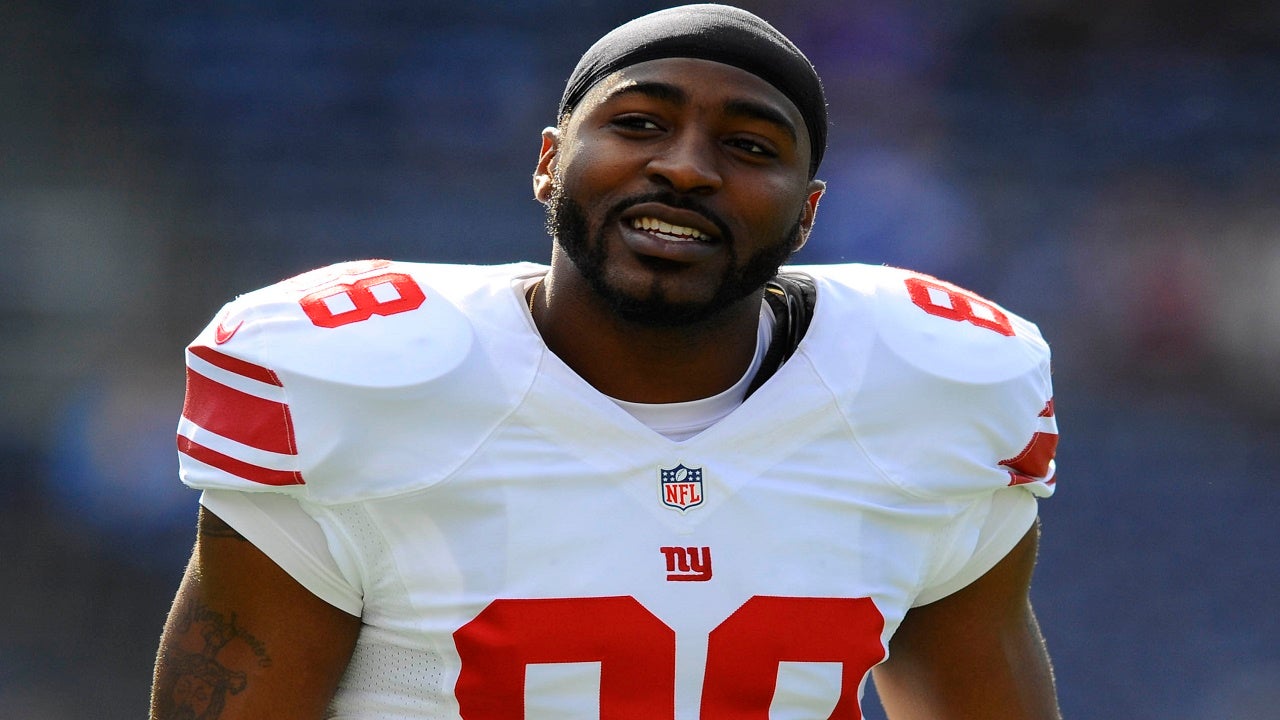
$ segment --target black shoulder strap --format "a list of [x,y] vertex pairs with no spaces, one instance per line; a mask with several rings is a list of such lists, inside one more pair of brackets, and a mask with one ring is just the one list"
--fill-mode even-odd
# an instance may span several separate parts
[[812,278],[802,273],[783,272],[765,285],[765,297],[775,315],[775,325],[769,348],[755,377],[748,388],[748,396],[770,378],[793,353],[809,328],[816,301],[816,287]]

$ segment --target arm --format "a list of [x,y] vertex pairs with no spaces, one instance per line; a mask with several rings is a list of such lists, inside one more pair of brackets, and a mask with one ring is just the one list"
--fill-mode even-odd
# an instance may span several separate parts
[[321,718],[349,661],[361,624],[359,618],[335,608],[305,589],[258,549],[218,517],[201,508],[196,545],[164,628],[155,668],[150,717],[155,720],[197,716],[225,720],[268,717],[278,720],[316,720]]
[[1038,540],[1038,524],[1033,526],[1004,559],[974,583],[936,602],[910,610],[890,642],[890,659],[874,670],[875,684],[887,713],[894,720],[958,720],[970,718],[1000,718],[1004,720],[1060,720],[1050,662],[1028,596]]

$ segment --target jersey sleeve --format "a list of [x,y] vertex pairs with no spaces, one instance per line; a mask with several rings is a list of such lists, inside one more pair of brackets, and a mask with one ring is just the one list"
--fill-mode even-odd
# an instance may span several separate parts
[[892,398],[882,391],[865,396],[887,413],[897,412],[903,419],[896,430],[876,432],[868,444],[881,466],[917,494],[966,497],[1004,487],[1021,487],[1042,498],[1053,494],[1056,480],[1055,452],[1058,438],[1053,399],[1050,349],[1034,324],[982,297],[935,278],[903,271],[885,274],[876,312],[878,331],[876,362],[869,368],[877,384],[893,390]]
[[1037,516],[1037,503],[1034,496],[1014,488],[1004,488],[973,502],[955,521],[944,551],[940,553],[913,605],[918,606],[935,602],[965,587],[983,575],[1005,557],[1032,526]]
[[[330,266],[245,295],[228,304],[186,349],[186,395],[177,434],[181,480],[191,488],[279,493],[323,503],[387,495],[434,482],[462,459],[501,410],[482,396],[469,406],[457,401],[466,388],[492,386],[491,364],[474,357],[473,329],[463,311],[431,283],[450,271],[444,267],[367,261]],[[468,422],[442,423],[447,412]]]
[[186,351],[186,392],[177,435],[180,479],[192,488],[270,490],[297,494],[305,483],[301,472],[293,414],[281,378],[270,365],[245,359],[253,356],[239,348],[222,349],[221,345],[235,339],[247,322],[256,324],[251,303],[239,300],[225,307],[216,320]]
[[352,569],[344,569],[335,556],[322,526],[314,519],[297,499],[273,493],[250,493],[213,489],[202,492],[201,504],[235,529],[314,595],[349,614],[359,616],[363,607],[363,591],[358,573]]
[[865,268],[847,272],[836,292],[846,292],[847,304],[861,309],[841,315],[840,320],[853,326],[838,365],[826,373],[844,384],[838,399],[861,448],[890,481],[917,497],[965,502],[1004,487],[1020,487],[1039,497],[1049,497],[1055,490],[1057,433],[1049,347],[1034,324],[971,292],[932,277],[893,268]]

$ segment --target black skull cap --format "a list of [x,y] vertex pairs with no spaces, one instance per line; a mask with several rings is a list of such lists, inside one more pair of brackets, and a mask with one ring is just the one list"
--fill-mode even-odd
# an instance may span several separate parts
[[764,20],[745,10],[721,4],[693,4],[661,10],[632,20],[607,33],[588,49],[578,62],[568,81],[559,106],[559,116],[570,113],[596,83],[618,70],[647,61],[668,58],[693,58],[718,62],[742,69],[770,83],[792,101],[803,117],[811,145],[810,177],[815,175],[826,148],[827,112],[824,91],[819,77],[812,64],[794,43]]

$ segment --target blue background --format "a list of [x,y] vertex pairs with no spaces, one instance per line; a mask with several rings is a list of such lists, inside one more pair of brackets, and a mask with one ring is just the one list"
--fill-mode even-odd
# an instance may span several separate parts
[[[829,94],[833,132],[821,176],[831,185],[803,262],[852,260],[905,265],[949,278],[1036,320],[1053,345],[1061,444],[1059,494],[1043,505],[1044,540],[1034,596],[1057,667],[1063,709],[1071,719],[1275,718],[1280,692],[1276,510],[1280,504],[1280,204],[1280,13],[1260,3],[870,0],[743,3],[790,35],[818,65]],[[364,257],[476,262],[547,258],[549,246],[529,183],[540,139],[577,55],[614,24],[665,4],[547,0],[528,2],[42,2],[11,0],[0,6],[0,617],[0,716],[18,718],[143,717],[156,641],[193,537],[196,496],[177,484],[173,432],[182,402],[182,349],[224,301],[239,293],[333,260]]]

